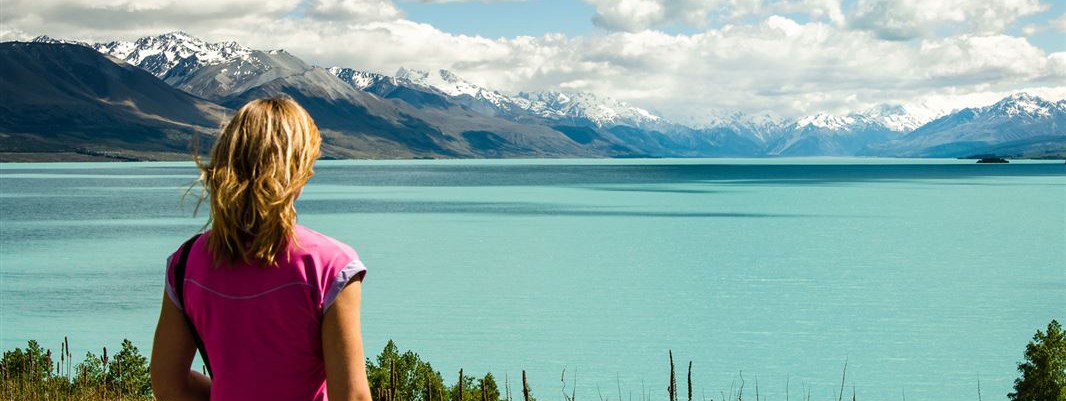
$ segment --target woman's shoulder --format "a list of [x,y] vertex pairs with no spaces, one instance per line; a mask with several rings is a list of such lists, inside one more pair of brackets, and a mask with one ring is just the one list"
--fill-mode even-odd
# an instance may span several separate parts
[[295,251],[299,253],[317,253],[323,256],[332,257],[346,258],[350,260],[358,260],[358,255],[354,249],[347,244],[328,235],[316,231],[298,224],[294,228],[294,234],[296,238],[297,246]]

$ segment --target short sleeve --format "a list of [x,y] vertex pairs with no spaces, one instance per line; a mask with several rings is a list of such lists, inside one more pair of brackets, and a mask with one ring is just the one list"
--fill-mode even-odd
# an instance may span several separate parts
[[166,261],[165,274],[164,276],[165,292],[173,304],[180,310],[184,310],[183,305],[178,297],[173,284],[174,280],[174,261],[176,253],[167,256]]
[[326,291],[323,297],[322,307],[321,311],[324,313],[332,304],[337,298],[345,287],[353,281],[360,280],[365,276],[366,268],[358,257],[357,255],[338,269],[332,269],[334,272],[328,282]]

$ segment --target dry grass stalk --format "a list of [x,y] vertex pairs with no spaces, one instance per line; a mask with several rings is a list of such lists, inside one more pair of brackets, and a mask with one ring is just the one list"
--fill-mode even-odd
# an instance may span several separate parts
[[846,357],[845,363],[843,368],[841,385],[840,392],[838,396],[838,401],[842,401],[842,395],[843,393],[846,376],[847,364],[848,364],[848,360]]
[[688,401],[692,401],[693,392],[692,379],[692,361],[690,361],[688,367],[687,383],[688,397]]
[[523,370],[522,373],[523,393],[524,401],[530,401],[530,389],[529,389],[525,370]]
[[668,350],[670,370],[670,375],[669,380],[668,391],[669,401],[677,401],[676,394],[676,389],[675,368],[673,359],[672,354],[672,350]]

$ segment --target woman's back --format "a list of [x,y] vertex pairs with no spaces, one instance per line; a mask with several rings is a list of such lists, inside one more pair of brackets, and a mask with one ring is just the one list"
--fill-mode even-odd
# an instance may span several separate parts
[[[310,115],[291,98],[279,97],[253,100],[240,108],[215,139],[208,164],[194,156],[201,173],[200,178],[211,212],[210,230],[188,245],[184,266],[180,249],[168,258],[165,293],[153,345],[151,372],[153,393],[159,400],[325,400],[327,395],[335,400],[370,400],[360,328],[361,279],[365,269],[349,246],[297,224],[295,202],[313,173],[322,138]],[[201,338],[212,378],[189,369]]]
[[184,306],[174,291],[174,267],[180,255],[180,249],[168,258],[166,291],[171,300],[187,314],[203,340],[212,368],[211,399],[216,400],[248,399],[265,400],[326,400],[325,370],[322,348],[322,317],[345,285],[366,271],[355,252],[347,245],[297,224],[293,232],[297,246],[289,245],[274,267],[258,266],[242,262],[213,267],[213,257],[205,245],[210,232],[204,234],[190,247],[184,283]]

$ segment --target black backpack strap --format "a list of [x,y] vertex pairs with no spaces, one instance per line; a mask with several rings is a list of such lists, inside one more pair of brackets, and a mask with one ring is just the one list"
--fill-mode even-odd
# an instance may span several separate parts
[[174,284],[176,295],[182,306],[184,316],[202,360],[206,368],[208,375],[211,375],[211,367],[204,344],[186,310],[184,292],[184,287],[187,259],[193,244],[203,234],[196,234],[182,245],[180,256],[177,264],[174,269]]

